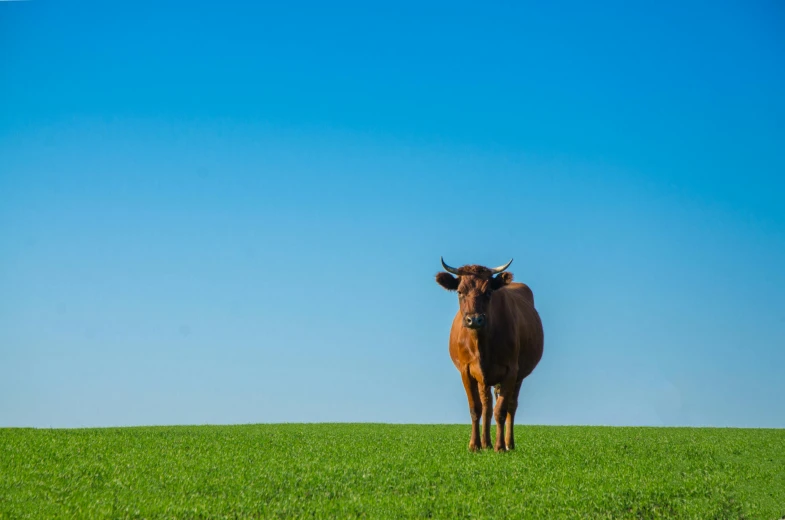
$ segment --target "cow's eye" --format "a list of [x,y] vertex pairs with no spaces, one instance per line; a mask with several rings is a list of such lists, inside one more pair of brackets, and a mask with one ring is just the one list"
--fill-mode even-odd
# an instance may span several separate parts
[[485,294],[486,294],[487,297],[490,297],[492,294],[492,290],[487,290]]

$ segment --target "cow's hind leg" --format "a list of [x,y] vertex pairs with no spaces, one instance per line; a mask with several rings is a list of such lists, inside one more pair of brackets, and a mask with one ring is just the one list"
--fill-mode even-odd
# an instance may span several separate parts
[[507,451],[515,448],[514,431],[514,420],[518,405],[518,399],[522,381],[520,379],[515,385],[507,403],[506,428],[506,434],[505,438]]
[[479,421],[483,411],[483,406],[480,395],[478,383],[468,372],[468,367],[461,374],[463,383],[467,396],[472,425],[472,431],[469,446],[469,450],[476,451],[480,448],[480,440]]

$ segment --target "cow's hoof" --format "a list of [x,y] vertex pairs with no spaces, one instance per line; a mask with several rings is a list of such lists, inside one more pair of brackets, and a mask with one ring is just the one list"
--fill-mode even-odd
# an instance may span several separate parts
[[504,444],[498,444],[498,442],[495,446],[495,451],[498,452],[505,452],[506,450],[506,448]]
[[471,443],[470,441],[468,448],[468,450],[472,452],[476,452],[480,450],[480,447],[475,443]]

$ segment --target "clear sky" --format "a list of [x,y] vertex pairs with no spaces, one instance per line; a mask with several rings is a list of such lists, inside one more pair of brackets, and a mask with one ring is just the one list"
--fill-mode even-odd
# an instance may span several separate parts
[[0,426],[58,427],[173,424],[352,421],[431,423],[468,423],[466,396],[446,349],[457,298],[433,282],[443,254],[447,263],[499,265],[514,257],[510,272],[532,287],[545,327],[545,355],[522,389],[518,423],[785,427],[785,10],[779,0],[719,2],[531,2],[247,3],[146,1],[108,2],[33,0],[0,3]]

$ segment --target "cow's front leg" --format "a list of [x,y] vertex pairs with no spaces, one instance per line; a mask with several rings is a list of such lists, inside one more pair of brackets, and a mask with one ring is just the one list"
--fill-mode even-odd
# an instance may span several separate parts
[[489,448],[491,445],[490,437],[491,419],[493,411],[491,393],[490,387],[484,384],[479,385],[480,398],[482,406],[482,430],[481,445],[483,449]]
[[483,405],[481,401],[478,383],[469,373],[468,367],[461,372],[463,384],[467,395],[467,397],[472,425],[472,429],[469,447],[469,451],[477,451],[480,447],[479,419],[483,411]]
[[514,428],[515,415],[518,407],[518,400],[522,382],[522,381],[517,381],[507,403],[506,430],[506,449],[511,450],[515,449]]
[[515,389],[515,378],[505,380],[501,385],[500,391],[496,403],[494,410],[494,415],[497,427],[497,431],[495,447],[495,451],[506,451],[505,434],[505,422],[508,410],[508,405],[513,398],[513,393]]

